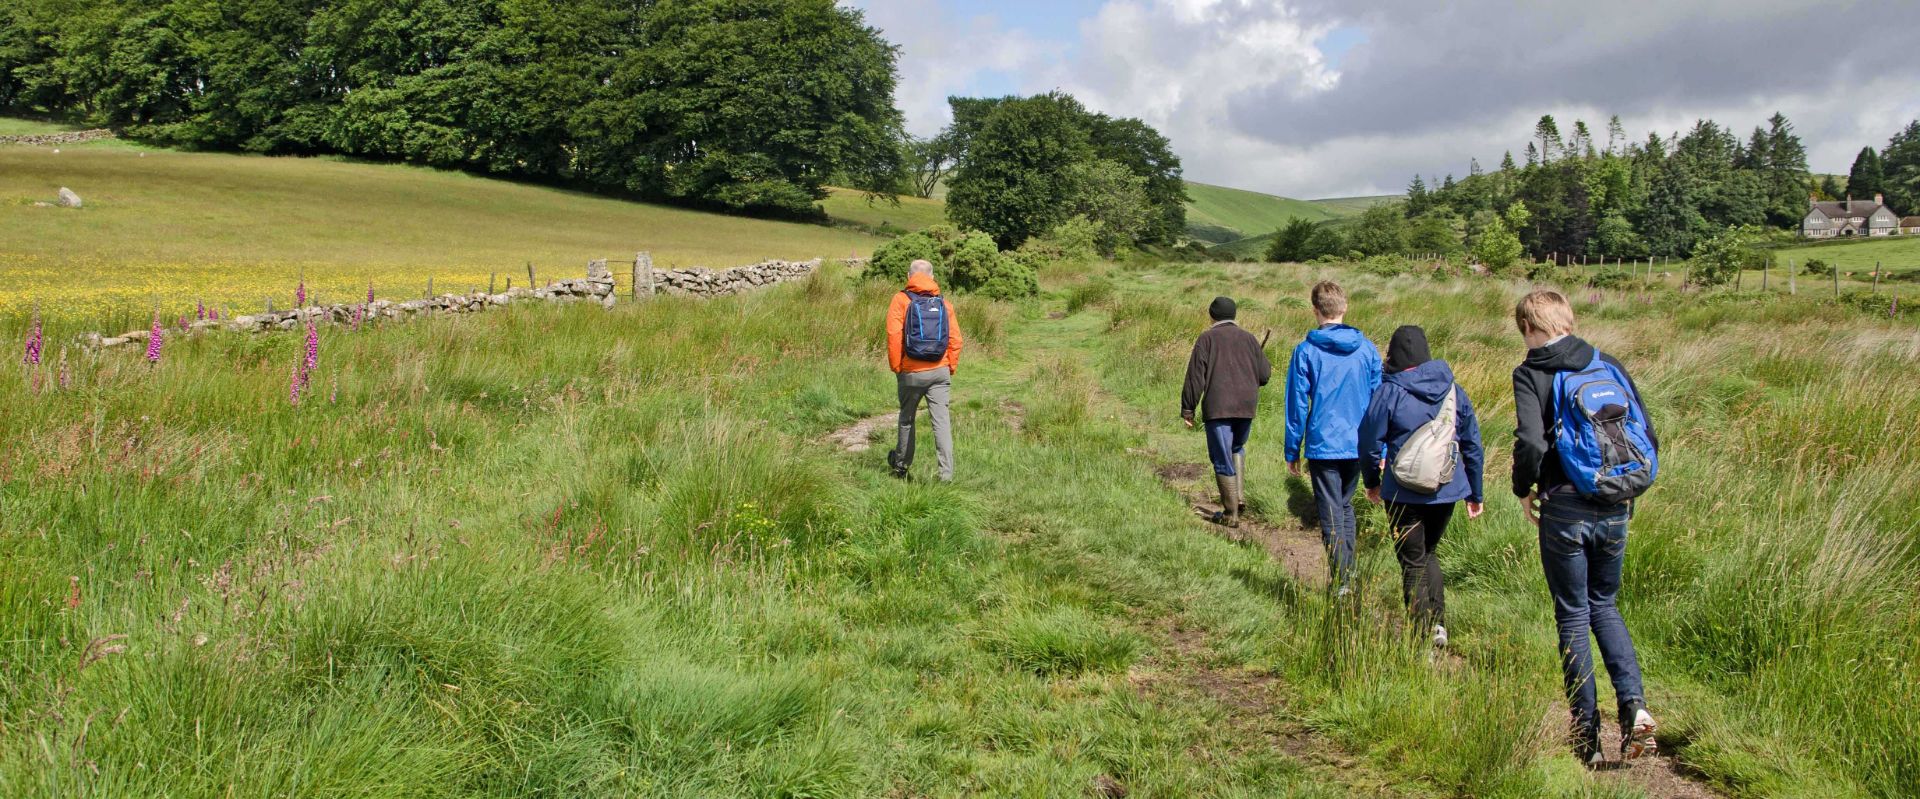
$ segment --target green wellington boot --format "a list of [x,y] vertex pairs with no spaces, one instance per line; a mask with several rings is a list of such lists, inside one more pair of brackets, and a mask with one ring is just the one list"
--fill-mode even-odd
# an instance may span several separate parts
[[1236,476],[1216,475],[1217,486],[1221,496],[1222,510],[1214,515],[1213,522],[1231,528],[1239,528],[1239,518],[1240,498],[1238,492],[1238,480]]

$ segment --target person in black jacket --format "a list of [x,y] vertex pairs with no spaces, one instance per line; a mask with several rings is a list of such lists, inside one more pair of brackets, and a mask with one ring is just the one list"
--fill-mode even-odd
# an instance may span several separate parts
[[[1598,710],[1589,634],[1596,640],[1618,701],[1622,757],[1629,760],[1654,751],[1655,720],[1647,711],[1642,677],[1633,643],[1617,604],[1633,502],[1605,505],[1581,495],[1568,480],[1554,444],[1556,374],[1586,370],[1596,362],[1596,348],[1574,335],[1574,311],[1565,296],[1553,290],[1537,290],[1525,296],[1515,308],[1515,323],[1528,348],[1526,359],[1513,373],[1517,424],[1513,463],[1513,493],[1522,500],[1525,516],[1538,527],[1542,562],[1555,610],[1565,688],[1571,709],[1575,754],[1590,765],[1601,762]],[[1598,353],[1599,360],[1627,372],[1610,354]],[[1649,417],[1645,430],[1657,451],[1659,445]],[[1638,402],[1640,392],[1629,376],[1626,385]]]
[[1196,408],[1202,414],[1210,456],[1222,502],[1222,510],[1214,515],[1214,522],[1237,528],[1244,509],[1245,448],[1259,401],[1259,391],[1271,378],[1271,365],[1259,340],[1234,322],[1238,310],[1232,298],[1216,297],[1208,307],[1212,325],[1197,339],[1191,354],[1181,396],[1181,417],[1188,427],[1194,427]]

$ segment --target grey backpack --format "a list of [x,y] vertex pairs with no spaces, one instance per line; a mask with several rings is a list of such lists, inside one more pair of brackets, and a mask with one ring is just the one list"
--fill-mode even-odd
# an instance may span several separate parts
[[1397,485],[1410,491],[1423,494],[1434,494],[1453,480],[1460,458],[1457,436],[1457,403],[1458,387],[1451,385],[1434,419],[1421,426],[1409,436],[1393,460],[1392,475]]

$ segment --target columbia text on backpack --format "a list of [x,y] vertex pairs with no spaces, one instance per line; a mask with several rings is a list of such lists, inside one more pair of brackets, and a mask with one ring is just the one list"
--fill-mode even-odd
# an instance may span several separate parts
[[939,296],[910,292],[905,292],[910,302],[904,322],[903,342],[903,355],[916,361],[937,362],[945,358],[949,343],[949,323],[945,301]]
[[1590,365],[1581,371],[1557,373],[1554,385],[1555,421],[1554,442],[1567,478],[1581,495],[1603,504],[1618,504],[1639,497],[1655,482],[1658,470],[1657,453],[1648,434],[1646,412],[1621,369],[1603,360],[1597,349]]

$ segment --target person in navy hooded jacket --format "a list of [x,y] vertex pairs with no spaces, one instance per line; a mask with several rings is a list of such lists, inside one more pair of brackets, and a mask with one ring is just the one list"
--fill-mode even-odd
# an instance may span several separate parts
[[[1390,338],[1383,382],[1373,394],[1359,431],[1365,483],[1369,500],[1384,503],[1397,540],[1396,553],[1402,569],[1403,598],[1418,623],[1430,624],[1434,647],[1446,647],[1444,577],[1435,551],[1460,501],[1467,502],[1468,519],[1477,518],[1483,511],[1483,476],[1484,454],[1474,409],[1464,389],[1456,384],[1448,363],[1431,358],[1423,328],[1403,325]],[[1459,458],[1450,480],[1430,495],[1396,483],[1388,466],[1414,432],[1435,419],[1449,391],[1455,393],[1455,437]]]
[[1359,330],[1343,323],[1348,303],[1344,290],[1336,282],[1324,281],[1312,287],[1311,302],[1318,325],[1292,353],[1287,387],[1286,456],[1291,474],[1301,475],[1303,458],[1310,474],[1323,537],[1340,594],[1348,594],[1355,561],[1357,520],[1351,503],[1360,479],[1359,425],[1374,390],[1381,383],[1382,365],[1378,350]]

